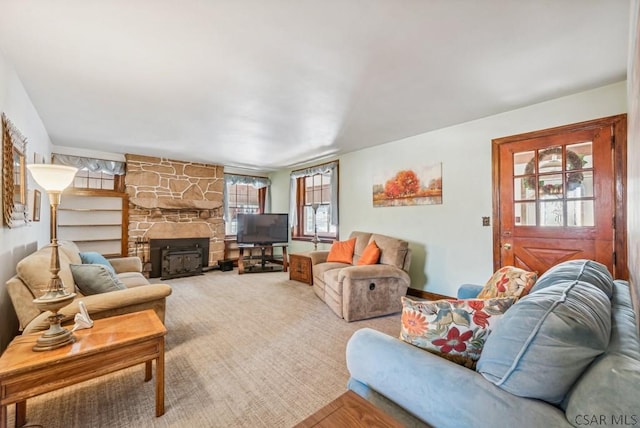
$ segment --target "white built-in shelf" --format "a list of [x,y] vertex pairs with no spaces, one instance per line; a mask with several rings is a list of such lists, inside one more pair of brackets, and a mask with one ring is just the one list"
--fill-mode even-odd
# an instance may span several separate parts
[[107,242],[120,241],[120,238],[104,238],[100,239],[75,239],[74,241],[75,243],[90,242]]
[[92,224],[84,223],[80,225],[78,224],[58,224],[58,227],[89,227],[110,226],[120,226],[123,224],[119,223],[115,223],[109,224],[104,223],[100,224]]
[[100,208],[59,208],[58,211],[67,211],[88,212],[103,212],[105,211],[120,212],[123,210],[122,209]]

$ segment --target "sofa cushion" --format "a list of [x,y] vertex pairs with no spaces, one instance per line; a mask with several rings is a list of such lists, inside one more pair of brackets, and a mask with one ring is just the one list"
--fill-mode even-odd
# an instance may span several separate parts
[[351,266],[350,264],[335,262],[326,262],[314,266],[312,271],[314,277],[320,279],[324,284],[324,276],[325,272],[336,269],[338,270],[347,267]]
[[58,241],[59,246],[59,250],[67,255],[69,262],[74,264],[78,264],[82,263],[79,253],[81,253],[77,245],[72,241],[61,240],[63,241]]
[[324,287],[326,292],[328,289],[332,290],[335,295],[341,296],[343,288],[342,287],[342,282],[338,279],[341,269],[332,269],[324,272],[323,276],[325,287]]
[[354,237],[350,239],[345,241],[335,241],[332,245],[330,249],[329,253],[327,257],[327,262],[336,262],[350,264],[352,263],[353,259],[354,252],[356,240]]
[[535,283],[537,278],[537,273],[528,271],[511,266],[504,266],[494,273],[477,296],[477,298],[505,297],[512,296],[518,298],[524,297],[528,293]]
[[356,238],[356,242],[354,250],[354,261],[356,262],[363,253],[370,240],[372,233],[368,232],[354,231],[350,234],[349,239]]
[[115,275],[115,270],[108,260],[101,254],[97,252],[80,252],[79,254],[83,264],[99,264],[104,266]]
[[[50,269],[51,253],[51,247],[48,246],[41,249],[19,261],[16,267],[17,276],[25,283],[33,295],[37,298],[42,296],[46,292],[51,275]],[[60,270],[58,275],[62,281],[67,292],[73,292],[75,287],[72,275],[68,266],[69,260],[65,252],[59,251]]]
[[127,288],[107,267],[101,264],[70,264],[70,268],[75,282],[79,289],[85,296],[104,293],[112,291],[123,290]]
[[[610,342],[606,352],[595,360],[577,381],[561,406],[566,412],[567,420],[576,421],[584,415],[616,415],[617,424],[609,417],[610,425],[633,425],[640,422],[640,402],[638,398],[640,391],[640,339],[630,286],[627,281],[615,280],[612,303],[612,321]],[[631,418],[633,414],[636,418],[634,423]],[[622,421],[625,414],[626,422]]]
[[409,343],[425,349],[466,367],[473,368],[480,357],[484,344],[491,331],[499,322],[503,315],[515,302],[515,297],[484,299],[422,301],[415,301],[402,296],[401,334],[400,338]]
[[380,250],[377,245],[375,241],[371,241],[367,246],[357,261],[357,265],[370,265],[377,264],[379,260],[380,256]]
[[[477,365],[477,370],[489,381],[515,395],[543,400],[555,404],[560,403],[576,380],[590,363],[608,347],[611,327],[611,303],[608,296],[600,289],[584,281],[561,279],[554,284],[533,292],[521,299],[508,311],[489,337]],[[579,277],[581,269],[574,269],[574,278]]]
[[395,266],[401,269],[404,269],[405,261],[408,251],[408,242],[400,239],[378,234],[372,234],[370,240],[370,241],[375,241],[381,252],[380,263]]
[[565,280],[570,281],[577,280],[584,281],[600,289],[611,299],[613,295],[613,279],[606,267],[602,264],[591,260],[580,259],[578,260],[572,260],[561,263],[541,275],[532,288],[530,293],[532,293],[555,284],[558,280]]
[[130,288],[149,284],[149,280],[140,272],[123,272],[115,275],[127,288]]

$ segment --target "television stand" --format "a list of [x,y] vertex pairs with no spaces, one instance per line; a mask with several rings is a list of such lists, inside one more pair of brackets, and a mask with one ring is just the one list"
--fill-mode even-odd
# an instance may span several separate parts
[[[287,272],[288,268],[287,253],[287,244],[241,244],[237,246],[239,247],[238,270],[239,274],[247,273],[268,272]],[[282,258],[274,256],[274,248],[282,248]],[[258,259],[258,263],[253,263],[254,257],[253,252],[258,249],[260,250],[260,255]],[[248,260],[245,260],[245,251],[247,251]]]

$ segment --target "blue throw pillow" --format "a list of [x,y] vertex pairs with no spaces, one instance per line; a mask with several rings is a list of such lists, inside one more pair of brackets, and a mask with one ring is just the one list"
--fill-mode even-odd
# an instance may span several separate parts
[[582,373],[596,357],[605,351],[610,340],[611,324],[611,298],[598,287],[586,282],[575,280],[560,280],[524,297],[509,309],[487,339],[476,370],[497,386],[515,395],[543,400],[553,404],[559,404]]
[[114,275],[116,274],[115,270],[108,260],[101,254],[97,252],[80,252],[79,254],[83,264],[98,264],[103,265],[109,269]]
[[75,283],[82,294],[86,296],[108,292],[128,289],[108,268],[101,264],[69,264]]

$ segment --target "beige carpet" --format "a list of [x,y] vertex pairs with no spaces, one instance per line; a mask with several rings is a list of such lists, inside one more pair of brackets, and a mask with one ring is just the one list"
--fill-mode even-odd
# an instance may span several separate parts
[[[397,336],[400,329],[399,315],[349,323],[337,317],[313,292],[309,285],[289,280],[286,273],[264,273],[239,275],[234,272],[213,271],[204,275],[165,281],[174,288],[167,305],[165,416],[155,418],[154,382],[143,383],[144,369],[142,365],[28,400],[27,425],[48,427],[291,427],[345,391],[348,377],[345,361],[346,342],[355,330],[364,327],[369,327]],[[9,410],[10,424],[13,424],[13,410]]]

